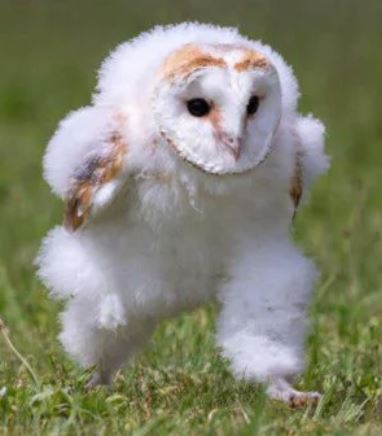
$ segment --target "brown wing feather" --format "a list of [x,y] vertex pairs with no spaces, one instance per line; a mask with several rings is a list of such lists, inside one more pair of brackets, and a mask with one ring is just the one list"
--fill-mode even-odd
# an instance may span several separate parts
[[87,161],[76,172],[73,177],[70,189],[67,195],[64,222],[65,227],[71,231],[75,231],[87,221],[91,212],[92,204],[95,193],[104,185],[117,177],[122,168],[124,155],[126,151],[127,147],[120,134],[114,133],[111,137],[109,143],[110,148],[101,156],[96,155],[89,157]]
[[293,132],[295,139],[295,146],[294,167],[291,179],[290,181],[289,194],[294,206],[294,217],[296,213],[302,197],[303,193],[303,188],[304,182],[303,177],[302,144],[299,134],[296,128]]
[[299,153],[296,154],[296,155],[294,172],[292,176],[291,182],[290,189],[289,193],[294,205],[295,209],[297,209],[301,199],[303,191],[303,186],[302,171]]

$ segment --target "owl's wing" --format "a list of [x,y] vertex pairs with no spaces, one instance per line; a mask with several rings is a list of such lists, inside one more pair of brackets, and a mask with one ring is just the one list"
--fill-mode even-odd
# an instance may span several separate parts
[[44,169],[45,177],[54,192],[64,199],[66,206],[64,223],[67,229],[74,231],[84,225],[90,216],[109,205],[126,181],[127,175],[124,166],[127,144],[122,133],[127,121],[115,111],[109,108],[86,107],[72,113],[61,122],[55,134],[48,145],[47,151],[44,158]]
[[312,183],[316,178],[327,170],[329,166],[329,159],[325,153],[324,146],[325,126],[319,121],[310,115],[298,118],[294,129],[296,138],[296,155],[294,172],[292,177],[290,193],[296,209],[300,201],[308,191]]

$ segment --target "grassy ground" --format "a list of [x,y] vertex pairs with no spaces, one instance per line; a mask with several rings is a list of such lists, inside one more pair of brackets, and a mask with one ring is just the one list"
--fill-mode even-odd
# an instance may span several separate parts
[[[181,2],[141,0],[137,2],[86,0],[80,1],[0,1],[0,43],[2,60],[0,75],[0,315],[7,323],[13,341],[30,363],[38,378],[36,384],[0,335],[0,434],[244,434],[382,434],[381,340],[382,336],[382,218],[380,196],[382,153],[382,60],[380,50],[382,35],[382,5],[377,0],[267,1],[259,0],[228,2],[185,1]],[[322,391],[325,397],[316,411],[294,411],[266,399],[261,390],[235,382],[218,354],[213,342],[215,311],[213,306],[163,324],[146,352],[132,365],[118,375],[113,393],[102,390],[87,394],[83,388],[87,374],[75,367],[63,354],[56,340],[58,304],[48,300],[44,289],[34,276],[33,260],[40,240],[49,227],[61,220],[61,205],[50,194],[41,177],[41,159],[44,147],[58,120],[69,110],[87,103],[95,78],[94,72],[100,61],[115,44],[156,23],[166,23],[187,19],[196,19],[240,26],[243,32],[269,42],[293,64],[303,89],[302,110],[311,111],[324,120],[328,128],[328,149],[333,159],[332,171],[315,188],[311,202],[298,216],[295,235],[301,245],[317,259],[323,274],[312,307],[313,330],[307,344],[308,367],[299,387]]]

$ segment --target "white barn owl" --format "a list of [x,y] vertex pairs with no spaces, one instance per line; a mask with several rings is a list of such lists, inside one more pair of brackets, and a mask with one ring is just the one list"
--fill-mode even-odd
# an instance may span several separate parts
[[324,127],[318,120],[297,114],[298,86],[292,71],[280,56],[269,47],[241,36],[236,29],[185,22],[177,26],[159,27],[117,47],[100,68],[98,87],[91,105],[71,113],[62,121],[48,146],[44,160],[45,177],[54,192],[66,202],[65,222],[51,231],[44,241],[38,260],[40,276],[54,296],[66,300],[66,308],[62,315],[61,342],[68,353],[83,366],[95,365],[97,369],[90,384],[109,383],[114,372],[143,346],[160,320],[214,299],[219,302],[220,310],[216,338],[223,355],[229,360],[235,377],[256,383],[264,383],[270,396],[297,406],[319,399],[318,393],[296,391],[290,383],[303,369],[303,346],[307,304],[316,276],[315,268],[289,240],[289,231],[297,206],[314,178],[328,167],[323,148]]

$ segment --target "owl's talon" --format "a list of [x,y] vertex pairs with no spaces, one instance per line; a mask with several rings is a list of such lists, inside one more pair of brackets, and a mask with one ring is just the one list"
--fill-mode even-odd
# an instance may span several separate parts
[[273,399],[278,400],[283,402],[293,409],[298,409],[306,407],[311,405],[316,406],[321,398],[321,394],[317,392],[308,392],[298,391],[293,388],[286,380],[282,379],[278,379],[271,382],[267,390],[268,395]]
[[289,406],[294,409],[300,409],[309,406],[316,406],[320,400],[321,399],[321,395],[317,392],[305,392],[295,391],[291,396],[289,400]]

